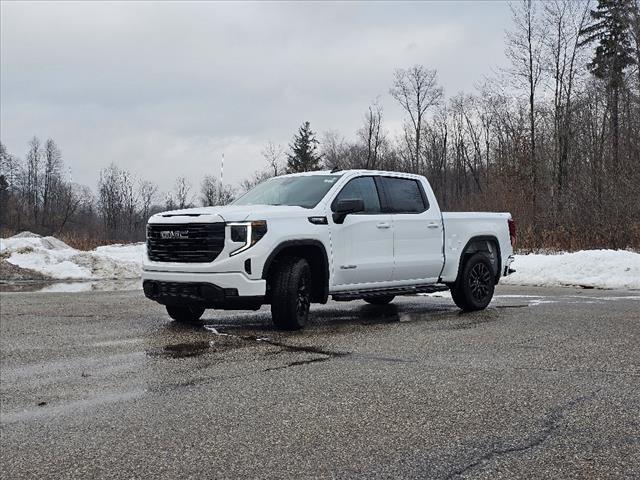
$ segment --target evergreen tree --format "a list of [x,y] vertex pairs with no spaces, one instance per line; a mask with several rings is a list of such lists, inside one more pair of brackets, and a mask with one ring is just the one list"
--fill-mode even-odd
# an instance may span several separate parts
[[631,44],[631,15],[634,7],[633,0],[599,0],[597,8],[590,13],[593,22],[582,30],[580,34],[583,38],[581,45],[597,42],[594,56],[588,67],[595,76],[606,81],[610,97],[612,144],[613,150],[612,154],[613,166],[617,168],[619,157],[619,102],[620,91],[624,84],[624,72],[626,68],[634,63],[633,50]]
[[306,172],[320,169],[320,163],[321,155],[317,153],[317,148],[319,143],[310,127],[309,121],[303,123],[296,134],[293,139],[293,143],[289,145],[291,153],[287,154],[288,159],[287,164],[287,169],[289,173]]

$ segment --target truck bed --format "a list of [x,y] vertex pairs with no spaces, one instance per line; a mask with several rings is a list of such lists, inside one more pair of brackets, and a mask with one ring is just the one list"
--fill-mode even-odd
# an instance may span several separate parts
[[[511,217],[511,213],[475,212],[442,212],[445,263],[441,277],[444,281],[453,281],[457,276],[460,257],[468,243],[472,239],[495,238],[498,242],[498,251],[501,246],[510,246],[510,238],[508,222]],[[505,248],[495,253],[500,259],[500,266],[507,266],[508,258],[512,253],[510,248]]]

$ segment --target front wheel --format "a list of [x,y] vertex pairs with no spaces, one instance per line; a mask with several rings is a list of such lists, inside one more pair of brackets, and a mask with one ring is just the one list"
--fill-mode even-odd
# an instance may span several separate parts
[[197,323],[204,312],[205,308],[200,307],[184,306],[171,306],[167,305],[166,309],[170,317],[177,322],[182,323],[190,324]]
[[311,301],[311,271],[308,263],[304,258],[286,257],[279,261],[275,273],[270,282],[271,290],[271,309],[273,322],[278,329],[297,330],[303,328],[307,322]]
[[464,311],[472,311],[484,309],[488,306],[492,299],[494,293],[495,283],[495,275],[490,261],[483,253],[476,253],[470,257],[465,263],[458,276],[455,283],[450,287],[453,300],[458,307]]

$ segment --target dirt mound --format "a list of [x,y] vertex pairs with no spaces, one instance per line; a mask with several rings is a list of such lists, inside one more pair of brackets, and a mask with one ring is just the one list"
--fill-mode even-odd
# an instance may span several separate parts
[[21,268],[8,262],[4,256],[0,256],[0,283],[22,281],[42,281],[51,280],[51,277],[36,271],[24,268]]

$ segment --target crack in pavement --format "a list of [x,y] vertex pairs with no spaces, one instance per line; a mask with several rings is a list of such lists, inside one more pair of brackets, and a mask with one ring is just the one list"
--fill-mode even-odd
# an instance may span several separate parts
[[267,368],[262,371],[267,372],[285,369],[292,367],[306,365],[310,364],[315,363],[323,362],[331,359],[332,357],[327,356],[325,357],[313,358],[313,359],[298,361],[291,362],[285,365]]
[[548,440],[560,426],[560,422],[564,419],[565,413],[579,404],[593,399],[601,389],[598,389],[587,395],[582,395],[574,398],[562,405],[556,407],[549,412],[545,421],[544,421],[542,430],[529,437],[519,444],[495,448],[464,466],[448,474],[445,478],[447,480],[457,478],[480,466],[485,465],[500,456],[515,453],[521,453],[539,446]]
[[204,328],[218,336],[227,336],[236,338],[253,343],[262,343],[281,348],[277,353],[288,352],[314,354],[323,356],[307,360],[300,360],[291,362],[287,364],[274,367],[270,367],[263,370],[263,372],[269,372],[299,366],[322,362],[335,358],[350,356],[351,352],[334,351],[314,346],[298,345],[294,345],[271,339],[267,337],[261,337],[250,335],[240,335],[222,332],[212,325],[205,325]]
[[280,347],[284,351],[299,353],[319,354],[324,356],[306,360],[293,361],[285,365],[263,369],[263,371],[266,372],[274,371],[288,368],[322,362],[330,360],[334,358],[343,357],[351,355],[351,352],[342,352],[323,349],[319,347],[311,346],[293,345],[263,337],[259,338],[254,337],[255,341],[266,343],[270,345]]

